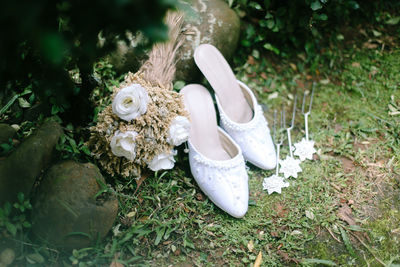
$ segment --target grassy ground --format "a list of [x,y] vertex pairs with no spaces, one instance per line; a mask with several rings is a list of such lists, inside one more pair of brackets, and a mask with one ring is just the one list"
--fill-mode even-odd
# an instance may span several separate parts
[[[386,51],[353,49],[340,55],[340,66],[334,70],[323,64],[309,76],[310,70],[303,67],[301,55],[297,61],[272,64],[261,58],[250,57],[245,65],[237,69],[238,77],[256,91],[260,102],[265,108],[267,119],[272,122],[272,110],[281,108],[283,104],[290,110],[295,92],[301,97],[303,91],[311,88],[312,79],[317,81],[313,109],[310,119],[311,138],[316,141],[317,153],[314,160],[302,163],[303,171],[298,178],[290,180],[291,186],[284,189],[281,195],[275,193],[271,195],[262,190],[262,179],[273,174],[249,165],[250,187],[250,204],[248,214],[242,219],[234,219],[213,205],[201,192],[191,176],[186,155],[180,150],[177,167],[171,171],[157,173],[143,181],[138,191],[136,181],[113,181],[112,191],[119,197],[120,211],[112,231],[106,239],[92,247],[67,253],[54,251],[41,247],[35,247],[35,252],[44,256],[46,265],[75,266],[125,265],[144,266],[252,266],[258,254],[262,252],[262,266],[290,266],[294,265],[317,266],[399,266],[400,262],[400,164],[400,115],[395,115],[400,109],[400,50]],[[298,114],[293,135],[294,141],[299,141],[304,135],[302,117]],[[282,151],[281,158],[287,156],[287,144]]]
[[[308,265],[369,266],[395,266],[400,263],[400,239],[399,159],[399,115],[394,115],[400,108],[400,93],[398,89],[400,77],[399,51],[381,52],[374,50],[353,50],[342,55],[343,65],[333,73],[325,66],[318,70],[319,74],[310,124],[311,137],[316,141],[317,154],[315,160],[302,163],[303,171],[298,179],[290,180],[291,186],[283,190],[283,195],[269,195],[262,190],[262,179],[272,174],[250,166],[250,208],[244,219],[238,220],[230,217],[213,205],[201,192],[190,175],[186,155],[181,152],[178,167],[172,171],[159,173],[146,179],[137,193],[131,194],[136,185],[121,183],[116,186],[122,207],[112,235],[105,243],[88,250],[89,255],[80,260],[101,261],[102,257],[119,259],[121,263],[158,266],[239,266],[251,266],[261,251],[264,266]],[[237,70],[239,77],[257,91],[260,102],[270,109],[265,112],[270,122],[273,109],[279,109],[284,103],[289,111],[295,89],[300,96],[303,90],[311,89],[311,79],[304,70],[300,72],[301,62],[271,65],[264,59],[249,58],[247,64]],[[298,140],[304,135],[301,115],[297,116],[293,139]],[[281,157],[286,156],[288,150],[285,148]]]

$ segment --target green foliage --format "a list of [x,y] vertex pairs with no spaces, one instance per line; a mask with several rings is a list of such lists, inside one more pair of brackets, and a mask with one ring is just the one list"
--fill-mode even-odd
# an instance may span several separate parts
[[32,208],[30,201],[25,199],[24,194],[20,192],[18,195],[18,201],[12,205],[8,202],[4,204],[4,205],[0,210],[0,233],[4,228],[11,236],[16,237],[18,233],[23,231],[31,227],[31,225],[27,219],[26,212]]
[[[69,159],[73,158],[75,159],[84,158],[88,159],[91,154],[90,150],[88,148],[84,143],[83,137],[79,134],[80,132],[76,130],[74,132],[74,128],[72,124],[68,124],[65,128],[64,133],[60,138],[56,146],[56,150],[57,150],[61,153],[60,157],[63,159]],[[75,140],[79,140],[78,142]]]
[[[0,90],[11,90],[19,93],[24,88],[31,85],[33,91],[42,101],[47,100],[54,106],[52,113],[56,114],[72,107],[72,113],[84,113],[83,109],[76,111],[75,107],[85,107],[82,103],[87,104],[89,94],[95,83],[92,76],[93,64],[105,55],[114,49],[117,39],[125,39],[127,30],[134,32],[141,30],[150,43],[167,39],[167,29],[162,20],[167,10],[175,5],[175,0],[128,0],[124,1],[116,0],[102,0],[94,2],[88,1],[42,0],[38,1],[18,0],[3,3],[0,13],[0,32],[2,39],[0,46]],[[81,82],[77,83],[72,80],[68,71],[76,68],[80,72]],[[99,35],[104,43],[99,45]]]
[[248,55],[250,49],[269,50],[278,55],[285,56],[292,52],[301,51],[305,51],[307,55],[314,58],[321,48],[324,41],[339,42],[345,37],[339,31],[341,26],[354,24],[358,22],[373,23],[385,22],[386,24],[393,25],[399,23],[400,17],[392,17],[386,10],[396,10],[400,5],[398,1],[370,1],[348,0],[297,0],[289,1],[267,0],[262,1],[258,0],[229,0],[228,2],[238,13],[243,19],[245,23],[243,38],[241,38],[241,44]]

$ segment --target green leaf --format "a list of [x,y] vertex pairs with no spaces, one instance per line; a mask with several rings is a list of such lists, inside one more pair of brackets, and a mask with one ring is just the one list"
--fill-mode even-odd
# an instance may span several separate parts
[[349,3],[351,7],[351,8],[355,10],[360,8],[359,4],[355,1],[349,1]]
[[174,84],[174,89],[178,91],[184,87],[185,86],[185,82],[183,81],[176,81]]
[[31,85],[30,85],[26,87],[23,92],[18,95],[21,96],[22,96],[32,93],[31,87],[33,86]]
[[12,235],[13,236],[15,236],[17,232],[17,230],[16,226],[8,222],[6,222],[5,225],[7,229]]
[[246,47],[250,47],[251,46],[251,42],[247,40],[244,40],[244,38],[241,42],[242,46]]
[[396,17],[391,18],[385,22],[386,24],[391,25],[397,25],[400,21],[400,16]]
[[24,98],[20,97],[19,99],[18,97],[19,106],[22,108],[27,108],[31,107],[31,104],[26,100]]
[[77,145],[74,139],[72,138],[67,138],[72,148],[74,153],[78,154],[80,153],[77,147]]
[[253,1],[249,3],[249,6],[257,10],[262,10],[262,6],[256,2],[253,2]]
[[346,247],[346,248],[352,257],[356,257],[356,256],[350,241],[345,230],[344,229],[340,227],[339,230],[340,228],[341,235],[344,243]]
[[275,25],[275,21],[272,19],[268,19],[270,20],[267,20],[266,24],[267,28],[272,29]]
[[136,229],[132,232],[138,235],[137,237],[140,238],[138,237],[144,236],[152,232],[151,230],[147,229],[146,230],[143,226],[142,228]]
[[86,155],[91,156],[91,152],[88,147],[84,145],[85,146],[83,146],[79,149],[86,154]]
[[249,199],[248,204],[250,206],[257,206],[257,204],[255,200],[251,199]]
[[310,6],[313,11],[314,11],[318,10],[322,8],[322,6],[319,0],[312,2]]
[[328,17],[327,15],[323,13],[324,14],[320,14],[319,19],[325,21],[329,18]]
[[4,144],[0,144],[0,147],[2,151],[2,154],[5,154],[10,151],[13,147],[13,146],[7,143],[2,143]]
[[194,249],[195,249],[195,247],[192,241],[191,241],[186,237],[184,237],[184,241],[183,243],[184,247],[188,247]]
[[156,236],[155,243],[153,244],[157,245],[159,244],[161,240],[164,235],[166,228],[164,227],[158,227],[156,230]]
[[45,262],[45,260],[43,256],[38,253],[33,253],[26,256],[26,257],[29,263],[30,262],[32,264],[36,263],[41,264]]
[[265,17],[266,19],[270,19],[274,17],[273,16],[270,12],[268,12]]
[[11,106],[17,99],[19,97],[18,95],[14,95],[2,109],[1,107],[0,114],[1,115],[8,110]]
[[372,30],[373,35],[376,37],[379,37],[383,34],[375,30]]
[[278,55],[279,55],[280,51],[280,50],[269,43],[265,43],[263,47],[266,49],[271,51]]
[[58,106],[54,105],[53,105],[51,110],[51,114],[53,115],[57,114],[60,110]]
[[19,192],[17,196],[18,199],[20,203],[23,203],[24,201],[24,194],[21,192]]
[[334,266],[338,265],[334,262],[329,260],[317,259],[304,259],[303,258],[302,263],[309,264],[320,264],[328,266]]
[[340,41],[343,40],[344,40],[344,35],[342,34],[337,34],[336,39]]

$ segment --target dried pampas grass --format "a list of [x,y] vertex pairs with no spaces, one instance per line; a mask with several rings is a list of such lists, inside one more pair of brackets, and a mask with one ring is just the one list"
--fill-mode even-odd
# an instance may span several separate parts
[[172,86],[172,82],[174,78],[175,74],[175,70],[176,62],[175,56],[179,47],[182,45],[183,39],[181,33],[182,26],[183,22],[183,14],[179,12],[168,12],[165,21],[170,28],[169,35],[169,41],[165,43],[159,43],[155,44],[149,55],[148,59],[142,66],[139,71],[143,73],[143,78],[148,81],[154,84],[165,86]]

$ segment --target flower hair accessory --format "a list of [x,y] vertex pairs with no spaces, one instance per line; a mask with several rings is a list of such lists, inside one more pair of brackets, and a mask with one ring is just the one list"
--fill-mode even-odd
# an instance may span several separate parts
[[104,170],[112,176],[132,177],[139,178],[143,169],[148,169],[155,171],[166,169],[170,169],[174,167],[176,152],[173,147],[179,145],[187,140],[189,135],[190,123],[180,95],[173,90],[172,83],[175,72],[175,54],[177,49],[181,44],[180,31],[183,19],[182,15],[178,13],[167,13],[166,22],[170,27],[170,42],[154,45],[148,59],[136,74],[128,73],[120,86],[114,88],[110,101],[103,101],[107,103],[113,103],[104,108],[97,116],[97,124],[90,128],[91,134],[88,145],[93,155],[98,161]]

